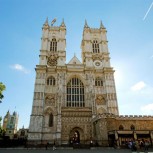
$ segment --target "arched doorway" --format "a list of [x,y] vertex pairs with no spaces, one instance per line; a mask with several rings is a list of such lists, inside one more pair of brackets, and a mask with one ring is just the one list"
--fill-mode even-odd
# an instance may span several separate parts
[[81,128],[77,127],[73,128],[70,132],[70,137],[69,135],[70,143],[71,144],[78,144],[83,143],[84,137],[83,130]]

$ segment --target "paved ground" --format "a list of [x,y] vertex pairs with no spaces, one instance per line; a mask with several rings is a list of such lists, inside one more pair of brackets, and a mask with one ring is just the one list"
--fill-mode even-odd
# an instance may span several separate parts
[[[145,153],[143,152],[133,152],[128,149],[122,149],[106,148],[90,149],[64,149],[61,148],[53,151],[52,148],[47,149],[49,150],[41,149],[30,149],[26,150],[28,149],[16,148],[17,149],[13,148],[9,148],[5,149],[0,148],[0,153],[52,153],[50,152],[54,153],[52,152],[57,153]],[[153,149],[150,149],[149,152],[146,153],[153,153]]]

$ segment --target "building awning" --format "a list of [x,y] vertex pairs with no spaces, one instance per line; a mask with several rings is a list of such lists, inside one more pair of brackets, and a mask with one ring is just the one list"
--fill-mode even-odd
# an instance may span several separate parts
[[135,130],[136,134],[150,134],[150,132],[148,131],[136,131]]
[[[128,131],[124,130],[121,130],[123,131],[116,131],[118,134],[135,134],[133,133],[140,134],[150,134],[150,131],[140,131],[142,130],[138,131],[134,130],[136,131],[126,130]],[[107,133],[110,135],[115,134],[115,131],[110,131]]]
[[133,131],[117,131],[118,134],[133,134]]

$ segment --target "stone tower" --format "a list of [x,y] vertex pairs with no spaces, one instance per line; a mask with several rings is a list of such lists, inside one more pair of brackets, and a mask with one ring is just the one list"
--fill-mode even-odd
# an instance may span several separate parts
[[18,133],[17,132],[18,121],[18,117],[19,117],[17,113],[14,111],[12,115],[11,115],[9,111],[8,111],[3,120],[3,128],[6,132],[6,134],[5,135],[10,137],[10,139],[13,139],[14,138],[14,134]]
[[[85,23],[83,33],[83,37],[81,46],[82,50],[82,63],[85,65],[86,69],[90,70],[91,73],[87,75],[94,80],[93,81],[91,80],[89,88],[89,92],[93,93],[95,100],[95,104],[93,104],[95,108],[95,111],[93,107],[93,112],[94,118],[96,114],[103,113],[111,113],[117,115],[119,114],[118,109],[117,99],[116,92],[114,77],[114,71],[110,64],[110,60],[108,48],[108,43],[106,35],[107,32],[105,27],[103,25],[101,21],[100,26],[100,28],[90,28],[87,23],[87,21],[85,21]],[[86,71],[88,73],[89,71]]]
[[56,140],[59,144],[67,144],[71,142],[76,143],[89,143],[92,138],[95,136],[92,121],[97,115],[106,113],[118,115],[118,110],[115,86],[114,77],[114,71],[110,64],[110,60],[107,43],[106,30],[101,22],[100,28],[94,29],[88,26],[87,22],[85,22],[81,46],[82,50],[82,64],[75,55],[68,63],[65,63],[66,59],[66,27],[63,19],[60,26],[48,25],[48,18],[42,27],[42,41],[41,45],[39,65],[36,66],[36,76],[32,110],[30,121],[29,132],[28,137],[29,143],[38,142],[45,143],[48,141],[52,142]]

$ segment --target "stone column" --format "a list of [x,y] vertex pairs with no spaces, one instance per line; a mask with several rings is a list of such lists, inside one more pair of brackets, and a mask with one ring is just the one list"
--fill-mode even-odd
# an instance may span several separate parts
[[119,140],[117,131],[115,131],[115,139],[117,147],[118,149],[119,147]]
[[133,132],[134,138],[134,140],[137,140],[137,135],[135,131]]

